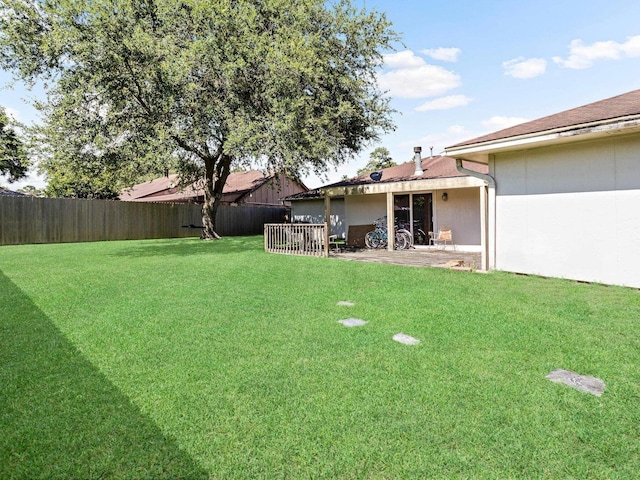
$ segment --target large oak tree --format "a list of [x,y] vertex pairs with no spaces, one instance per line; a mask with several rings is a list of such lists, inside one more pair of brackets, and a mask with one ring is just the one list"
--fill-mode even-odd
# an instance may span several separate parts
[[15,77],[26,82],[43,81],[48,85],[47,101],[40,104],[45,122],[37,136],[49,147],[43,166],[65,174],[107,179],[132,184],[142,173],[164,170],[172,160],[185,175],[193,171],[201,175],[205,193],[203,238],[215,238],[215,215],[232,165],[252,162],[262,168],[298,176],[311,171],[322,174],[329,166],[341,164],[392,127],[388,99],[377,89],[376,70],[382,63],[381,53],[397,39],[384,14],[356,9],[349,0],[126,0],[4,0],[0,18],[0,66],[15,73]]

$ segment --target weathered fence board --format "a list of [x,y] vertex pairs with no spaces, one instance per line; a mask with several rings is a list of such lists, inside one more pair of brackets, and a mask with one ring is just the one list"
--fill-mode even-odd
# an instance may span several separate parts
[[[201,232],[202,216],[200,205],[132,202],[97,200],[0,196],[0,245],[10,245],[34,243],[51,243],[189,237],[199,236]],[[225,236],[262,234],[264,224],[283,221],[287,209],[283,207],[220,206],[216,224],[218,234]]]

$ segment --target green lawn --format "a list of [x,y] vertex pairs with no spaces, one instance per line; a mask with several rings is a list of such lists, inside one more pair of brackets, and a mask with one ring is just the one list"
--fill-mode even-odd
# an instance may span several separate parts
[[[330,478],[635,478],[640,470],[640,293],[636,290],[497,273],[490,275],[265,254],[261,237],[202,242],[194,239],[0,247],[0,478]],[[601,398],[544,379],[556,367],[602,378],[608,386]],[[402,345],[391,339],[399,331],[422,340],[417,346]],[[347,328],[336,322],[349,316],[369,321],[364,327]],[[355,307],[337,306],[338,301],[355,301]]]

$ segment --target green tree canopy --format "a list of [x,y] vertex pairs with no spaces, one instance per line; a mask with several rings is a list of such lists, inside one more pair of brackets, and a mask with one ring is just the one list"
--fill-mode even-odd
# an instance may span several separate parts
[[0,18],[0,65],[28,83],[42,78],[50,84],[46,102],[40,105],[46,119],[38,137],[45,140],[44,169],[63,179],[62,190],[75,174],[91,180],[115,180],[117,186],[131,185],[139,175],[171,166],[184,173],[197,173],[203,180],[206,200],[203,208],[204,238],[215,238],[215,214],[232,164],[253,164],[296,177],[312,171],[321,174],[330,166],[342,164],[385,131],[393,129],[388,99],[377,89],[376,70],[382,63],[382,52],[398,39],[383,14],[356,9],[349,0],[130,0],[4,0]]
[[11,121],[4,108],[0,106],[0,174],[7,175],[10,183],[26,176],[29,164],[26,150],[23,142],[19,137],[11,123]]
[[397,165],[396,162],[394,162],[388,149],[384,147],[379,147],[370,152],[370,160],[363,168],[359,169],[357,173],[359,176],[368,173],[386,168]]

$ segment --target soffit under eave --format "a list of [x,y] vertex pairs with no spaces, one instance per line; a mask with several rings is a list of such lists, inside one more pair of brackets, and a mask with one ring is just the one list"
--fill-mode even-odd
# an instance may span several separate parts
[[326,188],[321,190],[331,198],[340,196],[357,195],[384,194],[388,193],[401,194],[447,189],[478,187],[484,186],[485,182],[477,178],[471,177],[450,177],[452,178],[431,179],[397,182],[358,185]]

